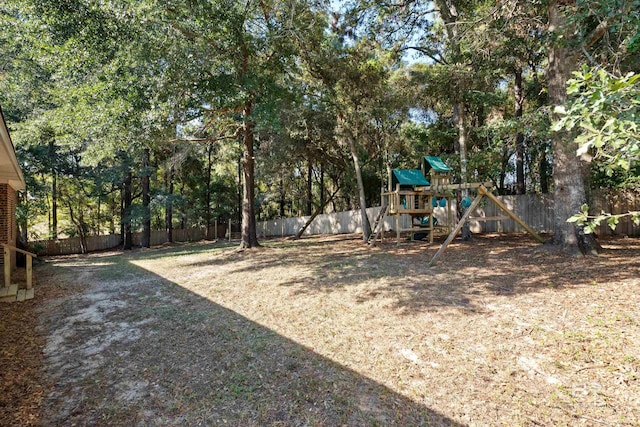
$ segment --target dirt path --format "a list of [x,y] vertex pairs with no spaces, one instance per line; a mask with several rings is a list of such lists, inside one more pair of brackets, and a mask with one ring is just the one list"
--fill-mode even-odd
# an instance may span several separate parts
[[129,346],[153,333],[150,319],[142,319],[134,313],[150,298],[149,292],[162,299],[162,291],[149,289],[153,278],[119,269],[114,274],[111,262],[104,263],[96,262],[91,258],[79,258],[56,262],[55,268],[77,272],[76,283],[83,288],[74,295],[55,301],[41,311],[48,338],[44,351],[49,378],[54,387],[45,403],[44,425],[92,424],[99,423],[108,424],[110,412],[117,413],[120,407],[134,405],[147,396],[149,383],[140,376],[134,360],[129,360]]

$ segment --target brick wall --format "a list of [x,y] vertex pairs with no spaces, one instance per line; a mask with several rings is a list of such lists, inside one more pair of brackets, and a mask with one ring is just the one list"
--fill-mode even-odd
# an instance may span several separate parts
[[[12,187],[7,184],[0,184],[0,243],[8,243],[11,245],[15,246],[17,241],[17,224],[16,219],[17,193]],[[1,255],[2,251],[0,251],[0,266],[4,265],[4,256]],[[11,265],[15,267],[15,254],[12,253]]]
[[8,205],[9,203],[8,198],[9,184],[0,184],[0,243],[7,243],[9,240],[9,209]]

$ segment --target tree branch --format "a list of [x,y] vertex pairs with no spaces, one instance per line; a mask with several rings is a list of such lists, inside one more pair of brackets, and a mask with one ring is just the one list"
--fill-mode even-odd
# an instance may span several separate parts
[[[216,44],[211,40],[203,35],[190,30],[183,27],[175,22],[171,22],[170,24],[172,28],[183,34],[186,37],[190,39],[198,39],[203,41],[215,50],[217,54],[222,54],[226,53],[224,49],[222,49]],[[171,11],[170,8],[166,10]]]
[[446,65],[449,63],[443,58],[438,58],[431,53],[428,49],[420,47],[421,46],[405,46],[407,47],[400,48],[399,51],[411,50],[415,50],[423,54],[431,59],[438,64]]
[[582,54],[586,54],[588,60],[593,60],[586,51],[595,44],[599,40],[603,37],[606,32],[608,28],[608,20],[603,20],[599,24],[591,33],[585,40],[587,40],[581,45],[581,49],[573,54],[568,60],[571,63],[577,62],[577,61]]
[[241,126],[235,133],[231,135],[222,136],[214,138],[179,138],[168,141],[170,142],[206,142],[210,143],[237,138],[241,133]]

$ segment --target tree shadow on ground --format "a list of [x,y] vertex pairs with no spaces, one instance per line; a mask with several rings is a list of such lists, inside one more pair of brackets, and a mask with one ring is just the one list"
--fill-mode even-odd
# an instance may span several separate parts
[[407,398],[378,383],[232,311],[195,294],[172,282],[130,263],[127,256],[101,257],[95,265],[90,257],[54,261],[40,272],[44,287],[53,284],[62,276],[67,283],[80,282],[85,288],[73,297],[51,303],[42,310],[42,324],[48,335],[45,351],[48,376],[54,386],[45,402],[43,425],[233,425],[252,426],[275,425],[460,425],[447,417]]
[[525,235],[492,235],[477,235],[471,242],[454,241],[436,265],[430,268],[427,263],[439,247],[439,242],[429,246],[426,242],[407,242],[399,246],[392,240],[373,248],[364,244],[353,235],[325,240],[310,238],[299,240],[274,240],[265,242],[263,249],[238,253],[220,252],[208,259],[189,264],[188,267],[198,268],[226,266],[225,274],[255,273],[262,271],[267,275],[270,269],[279,268],[301,269],[306,275],[288,279],[279,285],[291,288],[294,295],[335,292],[348,287],[355,287],[366,284],[368,288],[359,295],[361,301],[383,297],[394,298],[397,307],[410,312],[414,310],[432,310],[444,307],[454,307],[470,313],[483,310],[479,300],[486,296],[514,296],[552,288],[560,291],[565,287],[615,280],[628,280],[640,276],[640,244],[634,244],[634,239],[604,241],[605,247],[600,257],[572,258],[561,252],[551,250]]
[[[558,250],[541,245],[524,235],[482,235],[474,237],[474,241],[469,243],[459,242],[449,249],[441,261],[430,269],[423,265],[411,271],[413,279],[405,296],[398,301],[397,306],[411,311],[434,307],[428,300],[449,301],[454,305],[473,311],[482,310],[481,305],[473,303],[483,298],[497,296],[510,297],[552,289],[561,292],[572,287],[591,285],[595,283],[624,282],[640,277],[640,244],[609,239],[610,245],[606,241],[600,256],[572,257]],[[434,253],[434,249],[428,254],[427,259]]]
[[140,256],[139,254],[143,253],[145,258],[150,259],[155,259],[165,257],[169,255],[174,256],[190,255],[204,251],[209,251],[220,252],[236,248],[240,245],[236,242],[230,242],[225,240],[208,241],[205,240],[197,242],[181,242],[170,244],[166,244],[148,249],[150,248],[138,248],[126,253],[132,256]]
[[[294,239],[274,239],[263,241],[260,248],[238,251],[232,250],[217,252],[207,259],[182,265],[186,267],[218,267],[228,265],[233,265],[226,271],[235,273],[254,272],[258,270],[287,265],[308,267],[313,265],[317,270],[342,271],[345,275],[337,285],[348,283],[356,283],[356,276],[361,275],[368,278],[368,274],[359,274],[358,270],[361,262],[371,259],[372,256],[360,239],[348,235],[326,240]],[[165,256],[164,252],[154,256],[158,258]],[[241,263],[250,259],[250,265]],[[344,246],[345,242],[349,242],[349,246]]]

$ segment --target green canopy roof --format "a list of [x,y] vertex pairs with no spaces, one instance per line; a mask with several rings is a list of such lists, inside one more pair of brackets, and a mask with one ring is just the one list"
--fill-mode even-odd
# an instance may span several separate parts
[[424,176],[420,170],[416,169],[411,170],[407,170],[393,169],[393,185],[398,184],[402,185],[415,186],[430,186],[429,182]]
[[438,172],[449,172],[452,170],[437,156],[425,156],[424,159],[426,162],[428,167],[426,168],[425,173],[432,169]]

